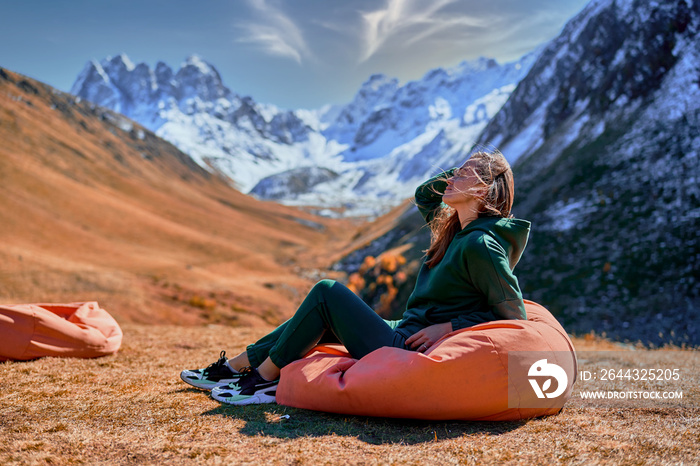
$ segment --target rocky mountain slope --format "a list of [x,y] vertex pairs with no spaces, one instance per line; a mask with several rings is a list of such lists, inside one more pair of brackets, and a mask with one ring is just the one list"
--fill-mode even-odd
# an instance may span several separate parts
[[260,197],[288,203],[341,209],[346,215],[375,215],[387,211],[412,195],[413,186],[417,180],[436,171],[448,160],[462,157],[490,119],[503,104],[536,57],[535,52],[515,62],[502,65],[485,58],[461,64],[451,69],[436,69],[427,73],[423,79],[400,85],[397,80],[375,74],[364,84],[349,104],[316,111],[286,111],[237,95],[224,86],[216,68],[193,55],[175,72],[162,62],[152,69],[145,64],[133,65],[125,55],[89,62],[70,91],[79,97],[121,113],[137,121],[189,154],[202,166],[230,177],[239,189]]
[[228,182],[195,164],[185,153],[125,117],[0,67],[0,288],[0,303],[97,301],[121,322],[164,323],[215,323],[243,325],[276,324],[286,319],[314,281],[305,275],[306,267],[325,266],[354,231],[345,221],[318,218],[290,207],[255,200],[230,187]]
[[633,339],[639,335],[652,342],[700,343],[700,240],[700,130],[700,3],[681,1],[661,2],[600,0],[592,2],[545,51],[504,108],[489,125],[479,140],[497,145],[516,160],[519,202],[516,213],[534,221],[531,247],[518,268],[526,295],[549,304],[573,330],[597,329],[615,337]]
[[[531,69],[478,139],[478,144],[499,147],[514,165],[516,184],[515,215],[534,221],[530,243],[516,270],[526,297],[545,304],[561,318],[569,331],[582,332],[594,330],[615,338],[658,344],[665,342],[700,344],[700,183],[700,39],[700,3],[681,0],[654,2],[635,0],[594,0],[562,30],[562,34],[545,48]],[[390,246],[410,242],[424,247],[427,243],[427,230],[415,232],[406,219],[383,241]]]

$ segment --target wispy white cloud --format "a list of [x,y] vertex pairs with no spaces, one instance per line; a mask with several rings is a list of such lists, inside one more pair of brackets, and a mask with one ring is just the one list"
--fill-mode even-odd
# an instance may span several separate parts
[[484,26],[485,20],[467,16],[435,19],[431,21],[426,21],[425,26],[422,31],[417,32],[404,40],[404,45],[407,46],[423,41],[432,36],[443,35],[440,33],[447,33],[454,30],[469,28],[480,28]]
[[273,55],[289,58],[300,64],[306,59],[312,59],[313,55],[305,39],[301,28],[287,15],[281,9],[265,0],[248,0],[248,4],[252,7],[254,20],[243,24],[237,24],[244,32],[244,36],[237,41],[255,44],[261,47],[264,52]]
[[458,0],[434,0],[430,1],[418,0],[387,0],[386,8],[369,12],[360,12],[363,22],[360,62],[366,61],[387,45],[389,41],[405,34],[410,31],[411,35],[403,38],[402,45],[407,46],[456,27],[479,26],[483,25],[483,20],[465,15],[454,16],[437,14],[442,8]]
[[[460,0],[386,0],[384,7],[371,11],[358,11],[347,5],[343,8],[323,9],[309,16],[297,11],[285,12],[279,0],[246,0],[251,15],[237,26],[243,32],[236,41],[256,45],[265,53],[293,60],[300,65],[309,61],[318,61],[311,46],[319,38],[318,27],[325,29],[328,33],[348,37],[343,43],[337,41],[336,46],[348,51],[353,48],[360,64],[368,60],[380,51],[389,49],[393,53],[430,39],[449,40],[456,37],[467,28],[484,26],[485,20],[457,11],[440,11],[452,4],[459,4]],[[314,31],[304,29],[310,26],[316,27]],[[316,45],[316,52],[323,48]]]

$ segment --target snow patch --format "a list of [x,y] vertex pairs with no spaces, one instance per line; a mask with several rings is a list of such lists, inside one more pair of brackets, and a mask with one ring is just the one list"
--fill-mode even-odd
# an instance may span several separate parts
[[550,221],[541,225],[541,228],[550,230],[563,231],[567,231],[576,227],[581,221],[583,217],[597,211],[597,207],[589,203],[584,199],[579,199],[567,202],[561,201],[557,202],[545,212]]
[[528,122],[524,129],[505,143],[500,149],[511,165],[515,163],[522,155],[527,155],[533,152],[544,143],[543,128],[546,111],[555,96],[552,96],[545,102],[528,118]]

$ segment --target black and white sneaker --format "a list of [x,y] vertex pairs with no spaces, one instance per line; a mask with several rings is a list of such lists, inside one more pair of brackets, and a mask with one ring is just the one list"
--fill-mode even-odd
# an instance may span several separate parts
[[207,368],[202,369],[184,370],[180,373],[180,378],[185,382],[197,388],[210,390],[216,387],[224,386],[230,383],[237,382],[241,376],[243,372],[234,371],[226,364],[227,360],[225,351],[221,351],[219,359],[214,363],[210,364]]
[[255,368],[246,368],[241,371],[241,375],[238,381],[224,386],[213,388],[211,394],[212,398],[223,403],[238,405],[272,403],[276,403],[276,391],[279,380],[269,381],[263,379]]

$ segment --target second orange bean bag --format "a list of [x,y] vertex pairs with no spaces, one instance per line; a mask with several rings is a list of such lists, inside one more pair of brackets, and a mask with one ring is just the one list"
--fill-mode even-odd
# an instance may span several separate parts
[[114,353],[120,348],[123,334],[120,327],[111,315],[95,302],[64,304],[34,304],[0,305],[0,361],[9,360],[29,360],[47,356],[77,357],[84,358],[98,357]]

